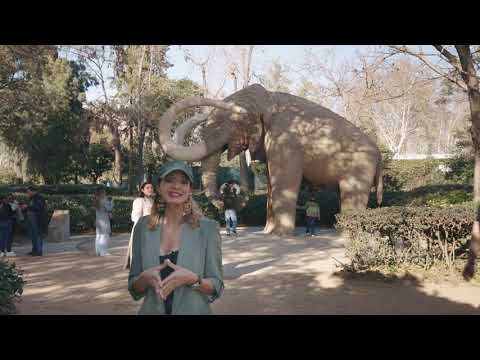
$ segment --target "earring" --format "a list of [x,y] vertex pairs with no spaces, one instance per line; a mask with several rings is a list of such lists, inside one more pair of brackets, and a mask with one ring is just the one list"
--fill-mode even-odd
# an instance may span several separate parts
[[192,214],[192,198],[191,194],[190,194],[187,200],[184,204],[183,212],[184,216],[188,216]]

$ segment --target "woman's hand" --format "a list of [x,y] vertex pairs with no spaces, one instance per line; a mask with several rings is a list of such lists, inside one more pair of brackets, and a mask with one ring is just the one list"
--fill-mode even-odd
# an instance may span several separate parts
[[168,266],[174,270],[170,275],[161,281],[161,290],[160,294],[164,300],[167,298],[170,293],[178,287],[186,285],[190,285],[194,283],[198,278],[196,274],[191,271],[180,266],[173,264],[168,258],[164,263],[165,266]]
[[160,296],[163,298],[161,291],[162,291],[162,280],[160,276],[160,271],[167,266],[165,263],[164,264],[157,266],[151,268],[142,272],[137,281],[140,280],[144,288],[149,287],[153,288],[158,296]]

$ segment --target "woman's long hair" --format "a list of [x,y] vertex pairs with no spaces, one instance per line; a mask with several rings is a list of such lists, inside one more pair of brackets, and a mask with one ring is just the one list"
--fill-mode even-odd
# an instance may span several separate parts
[[[166,204],[160,193],[157,193],[154,198],[154,202],[152,206],[151,213],[149,216],[148,225],[149,230],[153,231],[156,230],[160,223],[162,216],[164,216],[166,208]],[[191,202],[191,212],[188,208],[188,213],[184,214],[183,219],[184,222],[190,224],[191,227],[194,228],[198,227],[200,219],[204,216],[202,211],[191,195],[190,194],[188,202]],[[184,204],[185,209],[190,204]]]

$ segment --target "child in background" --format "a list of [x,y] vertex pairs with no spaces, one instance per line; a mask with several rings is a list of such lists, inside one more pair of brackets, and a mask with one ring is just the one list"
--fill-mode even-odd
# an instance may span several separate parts
[[310,199],[306,202],[305,206],[306,212],[306,234],[307,236],[310,232],[312,237],[315,235],[315,222],[320,219],[320,210],[314,194],[311,194]]

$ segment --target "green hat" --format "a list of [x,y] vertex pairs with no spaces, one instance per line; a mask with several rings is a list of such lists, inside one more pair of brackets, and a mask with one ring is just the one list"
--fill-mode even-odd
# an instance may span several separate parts
[[193,178],[193,172],[190,166],[185,163],[186,162],[176,160],[174,161],[170,161],[162,165],[162,166],[159,173],[159,178],[162,179],[166,176],[174,171],[182,171],[189,179],[192,184],[194,183]]

